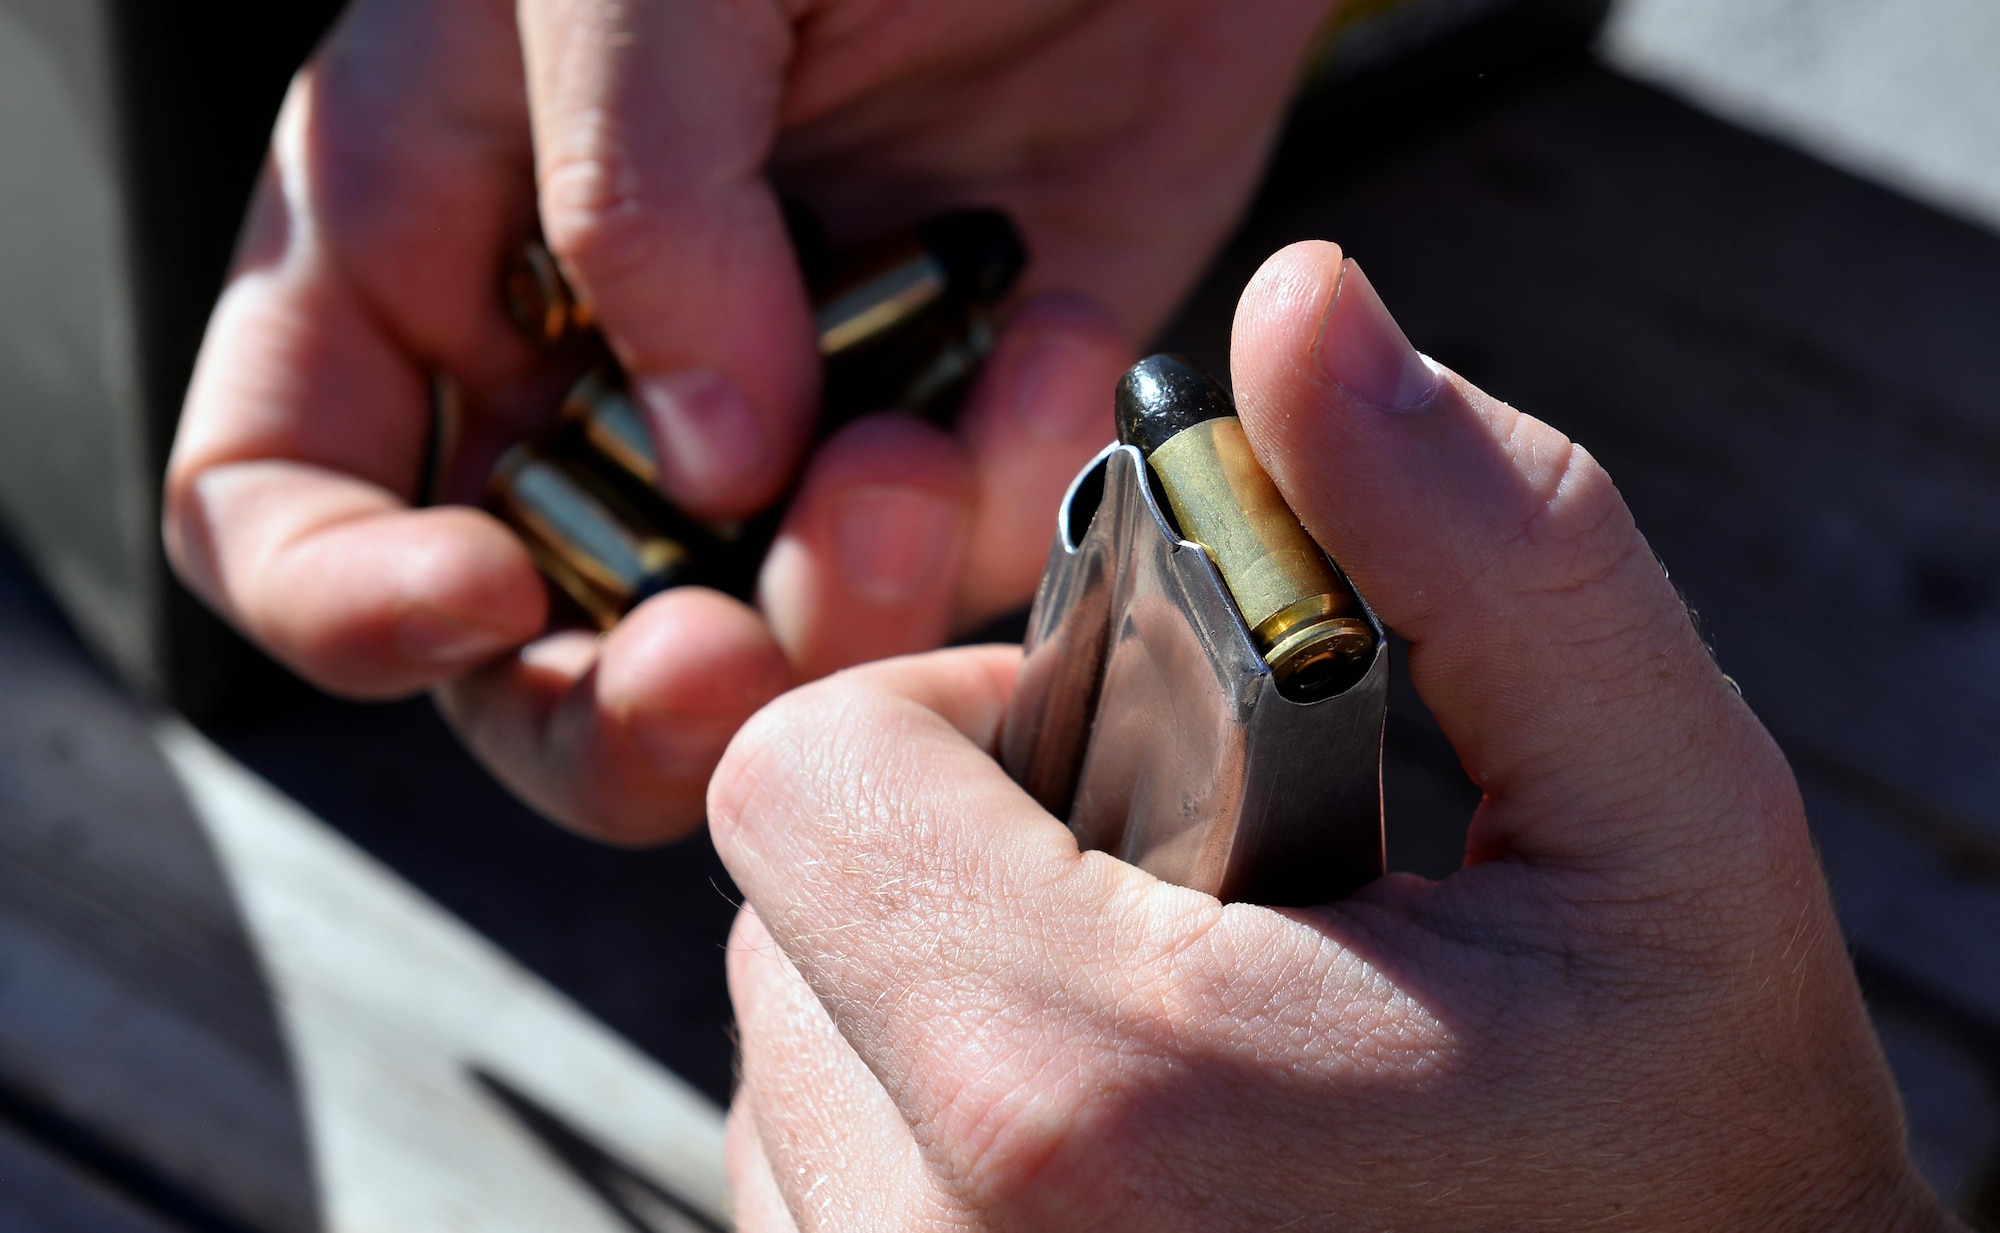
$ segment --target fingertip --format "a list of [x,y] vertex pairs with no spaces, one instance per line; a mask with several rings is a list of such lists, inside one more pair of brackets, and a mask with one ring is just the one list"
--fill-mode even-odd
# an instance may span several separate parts
[[487,512],[462,506],[441,506],[407,512],[409,555],[398,564],[406,586],[427,596],[425,607],[447,617],[495,630],[506,638],[506,645],[520,645],[544,629],[548,616],[548,592],[519,538]]
[[411,511],[376,486],[297,464],[261,461],[213,468],[191,480],[169,518],[176,553],[196,586],[250,636],[307,679],[335,693],[364,698],[398,697],[465,670],[532,637],[546,621],[547,593],[519,541],[485,513],[455,506]]
[[837,433],[816,456],[761,571],[757,595],[778,642],[802,678],[811,679],[853,664],[939,645],[951,629],[955,581],[966,562],[974,489],[971,467],[960,444],[941,431],[906,416],[882,415],[860,420]]
[[723,594],[701,588],[688,588],[647,601],[632,613],[603,640],[599,656],[598,702],[612,722],[635,732],[664,721],[682,725],[695,720],[726,722],[731,730],[792,685],[791,672],[761,617],[753,609]]
[[1232,328],[1231,373],[1241,398],[1246,389],[1257,389],[1275,376],[1295,374],[1314,349],[1328,309],[1338,294],[1347,260],[1340,246],[1331,242],[1312,240],[1292,243],[1267,259],[1248,282],[1239,300]]
[[554,724],[571,776],[566,795],[577,802],[581,827],[600,838],[623,845],[647,845],[681,838],[702,822],[707,784],[733,737],[749,718],[792,685],[791,671],[760,617],[740,601],[703,588],[685,588],[658,596],[637,608],[601,640],[588,690],[567,701]]
[[393,513],[349,528],[333,528],[299,547],[270,581],[270,590],[284,597],[283,607],[272,606],[268,594],[260,623],[275,644],[287,648],[317,681],[339,692],[363,697],[402,695],[466,671],[534,637],[547,622],[547,592],[518,540],[485,513],[458,506]]
[[706,786],[705,803],[711,839],[724,866],[741,888],[754,877],[751,862],[761,843],[754,831],[761,811],[757,802],[772,791],[788,791],[800,719],[814,715],[838,714],[834,681],[821,680],[798,687],[752,715],[735,733],[720,756]]
[[1236,303],[1236,319],[1230,345],[1232,357],[1246,344],[1255,348],[1271,333],[1293,344],[1316,338],[1328,308],[1340,290],[1340,279],[1346,267],[1346,252],[1329,240],[1299,240],[1271,254],[1244,285],[1244,291]]
[[[693,513],[734,519],[756,513],[780,495],[812,436],[821,373],[812,313],[775,194],[760,174],[691,190],[626,162],[635,152],[593,149],[561,155],[543,171],[542,218],[551,247],[596,315],[603,337],[617,356],[655,440],[662,488]],[[588,147],[608,135],[599,132],[584,141]]]
[[571,829],[608,843],[635,848],[679,839],[701,824],[707,780],[737,727],[764,701],[782,691],[791,681],[782,657],[755,614],[735,600],[696,587],[657,595],[600,638],[577,630],[552,635],[443,687],[438,701],[449,719],[495,774],[542,812]]
[[758,407],[740,383],[716,369],[693,369],[666,373],[639,373],[632,382],[634,398],[652,435],[661,488],[691,512],[704,517],[733,518],[754,514],[777,497],[795,464],[806,432],[783,407],[769,412]]
[[1101,447],[1112,431],[1112,392],[1119,377],[1132,362],[1134,349],[1110,311],[1079,295],[1045,294],[1025,303],[1009,318],[960,419],[963,434],[977,447],[989,443],[1076,447],[1082,442]]

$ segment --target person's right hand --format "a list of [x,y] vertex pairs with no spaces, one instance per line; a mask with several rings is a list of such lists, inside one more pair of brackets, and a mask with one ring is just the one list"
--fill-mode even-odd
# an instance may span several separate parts
[[[1326,0],[1037,0],[896,5],[833,0],[355,0],[289,95],[231,282],[212,320],[167,477],[165,532],[172,560],[189,585],[277,657],[319,685],[356,697],[388,697],[432,687],[470,745],[515,789],[557,819],[613,839],[664,839],[697,823],[707,774],[741,720],[788,685],[864,659],[921,648],[1026,601],[1041,570],[1061,489],[1110,434],[1110,392],[1131,353],[1187,288],[1246,201]],[[954,436],[894,417],[853,424],[811,459],[760,584],[757,610],[700,589],[654,598],[602,641],[578,634],[540,640],[547,599],[525,551],[496,521],[470,506],[495,456],[550,418],[576,366],[536,355],[505,323],[496,290],[502,259],[538,226],[600,322],[650,419],[670,495],[701,515],[736,518],[785,492],[810,436],[818,363],[805,291],[784,232],[774,183],[820,212],[837,238],[866,238],[955,205],[998,205],[1020,222],[1032,254],[1023,295]],[[433,373],[450,378],[464,411],[441,508],[416,509]]]
[[1562,434],[1421,360],[1356,267],[1329,244],[1298,244],[1270,260],[1242,297],[1231,363],[1246,433],[1293,509],[1409,646],[1410,676],[1485,796],[1472,820],[1464,868],[1439,882],[1391,874],[1341,902],[1300,910],[1221,902],[1091,850],[1012,782],[992,757],[1021,658],[1016,649],[968,648],[860,667],[786,695],[745,725],[710,787],[716,846],[747,901],[728,957],[742,1059],[727,1141],[739,1231],[896,1230],[902,1233],[1326,1233],[1644,1230],[1654,1233],[1939,1233],[1953,1227],[1909,1159],[1892,1081],[1857,988],[1792,778],[1779,750],[1712,660],[1606,472]]

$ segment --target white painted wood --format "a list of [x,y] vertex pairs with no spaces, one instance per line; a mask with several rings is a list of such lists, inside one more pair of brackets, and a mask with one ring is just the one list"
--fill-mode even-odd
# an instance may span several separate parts
[[225,869],[272,987],[303,1091],[307,1131],[327,1232],[630,1230],[472,1077],[483,1070],[526,1093],[611,1154],[720,1223],[726,1218],[719,1112],[708,1100],[633,1049],[502,953],[183,724],[168,720],[157,726],[158,743],[178,776]]
[[1790,141],[1823,158],[1957,212],[2000,226],[2000,4],[1992,0],[1621,0],[1603,42],[1612,63],[1635,76],[1669,87],[1723,116]]

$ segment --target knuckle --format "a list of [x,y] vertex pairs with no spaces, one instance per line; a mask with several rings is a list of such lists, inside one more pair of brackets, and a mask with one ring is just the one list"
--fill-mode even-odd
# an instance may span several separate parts
[[290,165],[286,181],[295,187],[293,206],[309,210],[333,247],[365,247],[406,214],[412,187],[431,180],[400,122],[405,106],[403,91],[379,80],[349,57],[320,61],[299,86],[300,121],[293,141],[279,140],[279,161]]
[[1553,593],[1572,593],[1589,589],[1616,575],[1632,556],[1645,548],[1629,510],[1609,475],[1583,447],[1572,443],[1547,495],[1514,538],[1508,555],[1528,562],[1520,577],[1523,590]]
[[601,141],[589,141],[579,150],[554,156],[541,177],[539,200],[544,231],[551,248],[584,283],[601,283],[628,277],[649,267],[659,256],[669,203],[653,199],[646,190],[644,178],[633,162]]
[[1611,477],[1584,448],[1570,444],[1568,454],[1539,504],[1493,560],[1493,582],[1511,603],[1539,614],[1536,621],[1575,655],[1574,667],[1581,676],[1601,671],[1615,677],[1629,668],[1635,655],[1654,657],[1664,653],[1663,635],[1686,625],[1686,610],[1671,587]]
[[1025,1060],[1001,1065],[974,1065],[977,1056],[990,1063],[994,1054],[977,1049],[955,1063],[957,1073],[947,1078],[948,1096],[931,1122],[934,1141],[942,1151],[951,1189],[974,1209],[1002,1209],[1022,1202],[1037,1190],[1038,1179],[1071,1171],[1066,1167],[1079,1152],[1091,1153],[1094,1130],[1103,1129],[1104,1113],[1081,1096],[1099,1083],[1081,1058],[1054,1058],[1039,1066]]
[[783,694],[753,715],[731,739],[710,779],[707,796],[708,814],[717,845],[725,849],[741,841],[762,815],[780,807],[783,796],[793,793],[821,757],[816,749],[834,737],[841,724],[830,719],[846,710],[852,686],[838,676]]

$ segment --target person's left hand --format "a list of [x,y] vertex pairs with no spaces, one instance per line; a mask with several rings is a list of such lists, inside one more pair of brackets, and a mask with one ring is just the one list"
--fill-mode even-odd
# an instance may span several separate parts
[[[1209,260],[1251,193],[1327,0],[1063,0],[890,4],[868,0],[352,0],[288,97],[229,284],[212,317],[164,483],[164,540],[179,577],[256,644],[315,684],[348,697],[391,698],[430,688],[470,749],[523,798],[574,829],[623,843],[662,842],[698,827],[707,777],[738,724],[785,687],[854,663],[937,645],[1028,600],[1046,554],[1053,507],[1070,476],[1110,435],[1110,387]],[[497,286],[504,258],[538,228],[617,359],[654,438],[665,494],[700,519],[740,520],[791,494],[751,605],[701,587],[675,587],[640,604],[605,638],[546,629],[546,592],[523,545],[477,504],[495,459],[550,424],[585,355],[534,351],[507,323]],[[1032,259],[978,385],[950,433],[905,416],[871,416],[814,445],[820,363],[807,290],[782,222],[780,191],[819,212],[836,242],[869,242],[949,207],[998,206],[1021,226]],[[432,441],[431,390],[440,376],[456,391],[457,430]],[[419,506],[425,458],[436,444],[444,505]]]

